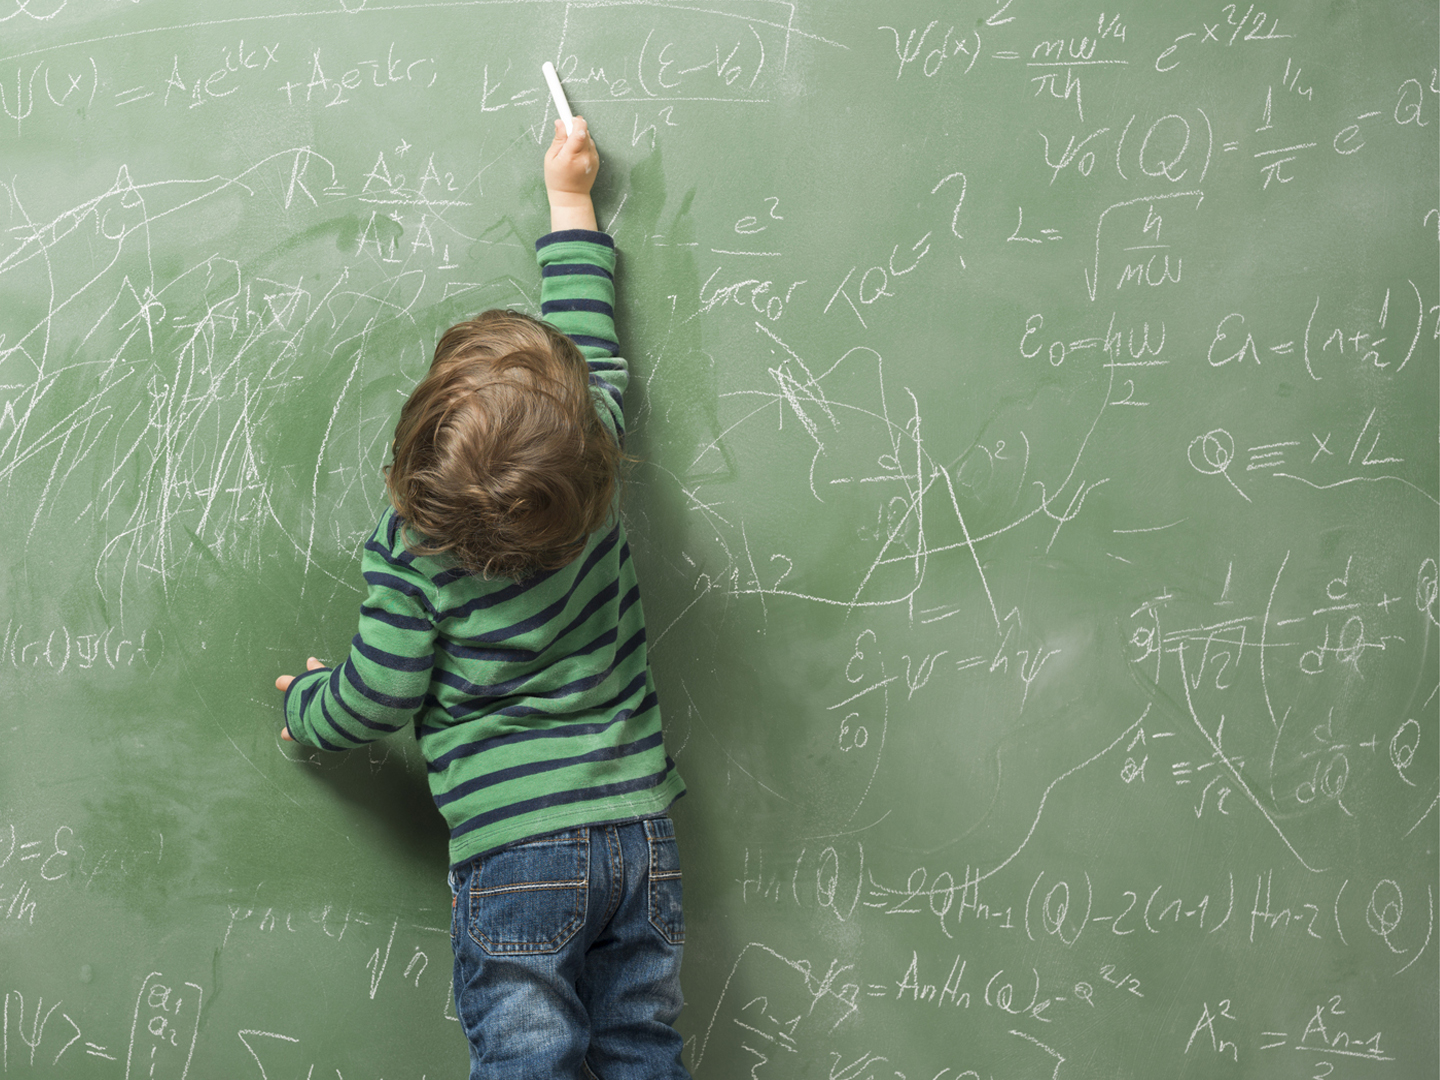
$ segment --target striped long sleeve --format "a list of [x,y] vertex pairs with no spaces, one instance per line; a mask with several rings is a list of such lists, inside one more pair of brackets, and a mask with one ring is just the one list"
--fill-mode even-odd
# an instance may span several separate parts
[[[488,579],[466,573],[446,556],[416,556],[405,549],[400,520],[388,509],[361,554],[368,591],[348,658],[341,666],[299,676],[286,694],[286,720],[296,740],[324,749],[345,749],[412,725],[427,763],[432,796],[449,825],[452,865],[512,841],[564,828],[626,820],[662,812],[685,788],[663,745],[661,716],[650,667],[639,587],[622,521],[598,530],[572,564],[522,580]],[[592,393],[599,416],[621,436],[628,367],[620,356],[613,318],[615,251],[609,236],[584,230],[550,234],[536,244],[542,279],[542,315],[575,341],[590,366]]]
[[608,234],[582,230],[568,230],[550,234],[537,241],[537,253],[542,273],[541,316],[572,338],[588,362],[592,388],[598,391],[602,417],[608,420],[618,435],[624,434],[623,396],[628,385],[628,365],[620,355],[613,318],[615,250]]
[[349,749],[407,728],[418,710],[425,704],[432,676],[436,635],[433,583],[414,566],[415,559],[406,552],[398,536],[398,518],[388,513],[364,546],[361,570],[368,589],[349,655],[342,665],[296,678],[285,695],[287,725],[296,740],[327,750]]

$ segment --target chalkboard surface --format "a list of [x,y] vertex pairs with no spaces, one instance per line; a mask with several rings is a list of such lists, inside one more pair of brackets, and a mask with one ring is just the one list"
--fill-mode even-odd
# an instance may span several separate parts
[[532,243],[548,224],[538,162],[554,115],[539,69],[552,58],[603,150],[597,207],[621,250],[619,327],[635,370],[627,502],[671,750],[691,788],[674,809],[686,875],[686,1057],[698,1079],[1433,1078],[1437,1073],[1440,455],[1440,94],[1434,2],[1082,5],[1059,0],[592,2],[0,0],[0,467],[6,540],[0,562],[0,1076],[414,1080],[462,1076],[467,1053],[450,1001],[445,836],[412,741],[330,756],[282,744],[275,676],[345,649],[356,621],[359,547],[384,502],[379,473],[399,406],[446,326],[485,307],[539,305]]

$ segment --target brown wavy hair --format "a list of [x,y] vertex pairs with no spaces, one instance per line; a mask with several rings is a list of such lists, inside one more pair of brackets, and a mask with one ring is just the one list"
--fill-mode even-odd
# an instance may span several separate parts
[[392,445],[393,461],[385,470],[386,484],[409,550],[420,555],[450,554],[468,571],[488,577],[521,578],[570,563],[584,548],[590,535],[610,518],[622,453],[591,399],[587,362],[573,342],[549,324],[512,310],[490,310],[450,328],[439,340],[431,366],[402,409]]

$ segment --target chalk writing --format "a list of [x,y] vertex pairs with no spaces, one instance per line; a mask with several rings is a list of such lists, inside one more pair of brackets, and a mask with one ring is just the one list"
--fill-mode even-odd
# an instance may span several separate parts
[[[308,61],[308,73],[294,80],[287,80],[277,89],[285,95],[286,105],[317,104],[327,108],[346,105],[358,100],[360,92],[406,84],[425,89],[433,87],[439,74],[434,57],[407,58],[403,52],[397,58],[395,43],[389,45],[384,60],[366,59],[356,61],[338,77],[333,79],[326,76],[321,57],[322,49],[317,47],[311,51]],[[333,72],[343,69],[345,64],[328,61]],[[483,110],[488,93],[488,84],[480,105]],[[207,79],[206,92],[211,93]]]
[[[23,1066],[56,1076],[63,1058],[68,1069],[73,1060],[86,1056],[113,1062],[119,1061],[118,1055],[111,1047],[88,1038],[80,1023],[69,1014],[75,1009],[64,1009],[64,998],[47,1001],[44,995],[33,995],[28,1003],[25,991],[6,989],[0,1008],[0,1071],[10,1073],[12,1063],[17,1071]],[[16,1048],[12,1056],[11,1046],[12,1030]]]
[[682,1036],[696,1079],[812,1075],[833,1080],[1076,1080],[1081,1076],[1434,1074],[1440,589],[1434,519],[1440,496],[1439,74],[1433,5],[1042,5],[1015,0],[901,0],[882,7],[782,0],[236,5],[219,14],[168,1],[0,0],[0,478],[9,512],[0,647],[0,953],[0,1072],[22,1076],[435,1078],[464,1066],[445,946],[444,831],[430,810],[414,741],[337,755],[281,744],[271,680],[309,650],[338,659],[349,641],[396,415],[445,327],[493,306],[541,311],[532,243],[546,225],[539,166],[555,114],[537,67],[549,57],[600,143],[597,222],[616,239],[616,331],[628,363],[626,529],[645,586],[646,636],[670,752],[692,792],[675,819],[692,873]]

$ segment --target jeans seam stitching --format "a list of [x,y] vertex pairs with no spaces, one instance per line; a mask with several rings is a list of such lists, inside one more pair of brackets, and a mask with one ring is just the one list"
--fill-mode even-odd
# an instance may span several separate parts
[[610,846],[611,879],[610,900],[603,918],[603,924],[608,925],[613,918],[619,906],[621,895],[624,889],[624,868],[623,853],[618,832],[614,826],[610,826],[607,842]]
[[507,885],[489,886],[471,890],[473,896],[489,896],[512,892],[538,891],[547,889],[584,888],[588,883],[587,879],[582,879],[526,882],[519,882]]

